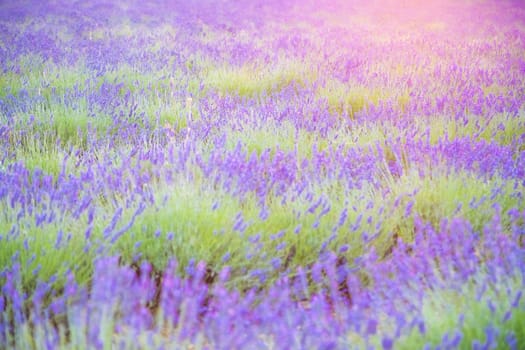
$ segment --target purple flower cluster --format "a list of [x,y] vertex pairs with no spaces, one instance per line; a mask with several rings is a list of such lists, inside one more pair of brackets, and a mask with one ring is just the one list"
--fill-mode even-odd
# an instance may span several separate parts
[[[314,264],[283,275],[264,291],[251,290],[239,291],[228,287],[230,269],[223,269],[213,284],[207,283],[208,268],[204,262],[188,265],[185,278],[178,275],[175,261],[171,262],[162,274],[155,273],[147,262],[135,267],[120,266],[116,258],[102,258],[96,261],[91,287],[78,286],[69,274],[65,291],[48,306],[42,306],[43,296],[50,292],[49,284],[40,282],[30,295],[23,295],[17,286],[20,282],[20,265],[16,264],[3,272],[2,303],[3,312],[16,324],[31,323],[35,328],[44,327],[50,347],[59,346],[61,327],[67,326],[73,332],[86,331],[86,345],[102,348],[108,326],[113,338],[128,337],[135,332],[155,335],[154,344],[159,347],[202,341],[205,348],[335,348],[380,346],[386,349],[401,344],[412,334],[435,336],[432,322],[425,319],[425,307],[434,303],[436,308],[453,307],[449,311],[437,309],[432,312],[451,312],[453,329],[448,329],[439,347],[457,347],[465,334],[477,326],[465,305],[479,308],[492,315],[486,325],[487,333],[471,339],[473,345],[493,347],[504,328],[506,340],[524,336],[521,329],[524,306],[522,296],[525,278],[524,261],[525,251],[514,242],[524,232],[516,231],[512,236],[497,234],[480,235],[474,232],[466,220],[456,219],[437,230],[418,221],[414,243],[399,242],[391,251],[392,259],[382,260],[372,251],[350,263],[343,263],[335,253],[326,253]],[[440,305],[440,293],[450,293],[456,295],[458,305]],[[6,323],[2,323],[2,342],[9,341],[11,335]],[[50,317],[58,322],[53,326],[44,322]]]

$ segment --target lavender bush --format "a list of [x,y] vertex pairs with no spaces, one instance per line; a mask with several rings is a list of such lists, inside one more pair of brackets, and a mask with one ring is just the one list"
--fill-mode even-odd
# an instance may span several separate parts
[[525,345],[525,139],[525,8],[519,1],[211,1],[34,1],[0,2],[0,294],[0,347],[11,349],[145,348],[206,349],[415,349],[524,349]]

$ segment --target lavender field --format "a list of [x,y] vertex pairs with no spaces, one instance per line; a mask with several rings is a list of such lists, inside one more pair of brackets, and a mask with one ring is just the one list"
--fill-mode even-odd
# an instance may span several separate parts
[[525,35],[525,2],[514,0],[330,0],[221,0],[89,0],[0,1],[0,349],[525,349]]

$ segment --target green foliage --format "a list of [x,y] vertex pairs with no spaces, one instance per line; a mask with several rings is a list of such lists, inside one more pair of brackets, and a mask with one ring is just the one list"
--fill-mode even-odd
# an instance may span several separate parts
[[247,64],[237,67],[227,65],[209,68],[205,73],[203,80],[204,85],[218,91],[224,95],[230,94],[245,97],[251,97],[265,95],[269,95],[274,91],[278,91],[287,86],[293,83],[305,84],[314,80],[316,76],[315,72],[306,69],[305,65],[301,62],[291,61],[283,61],[274,65],[266,66],[260,63]]
[[[447,173],[446,169],[436,166],[435,173],[425,177],[421,177],[415,172],[411,172],[399,178],[390,178],[388,183],[389,199],[389,214],[385,219],[381,228],[383,235],[378,238],[378,246],[383,248],[382,251],[386,251],[393,243],[392,238],[396,237],[408,242],[412,241],[414,233],[414,218],[418,217],[431,224],[435,229],[439,229],[443,220],[455,218],[464,218],[468,220],[476,232],[482,233],[484,228],[492,219],[495,213],[493,206],[494,201],[501,205],[502,220],[504,232],[509,232],[510,224],[509,210],[513,208],[524,209],[524,202],[516,195],[516,186],[523,191],[523,184],[514,183],[495,177],[488,179],[483,179],[473,174],[465,172],[459,172]],[[408,204],[412,202],[412,208],[407,218],[406,213]],[[399,199],[399,204],[395,206],[395,199]]]
[[360,85],[344,84],[340,82],[331,82],[319,89],[318,94],[320,98],[326,99],[329,108],[332,113],[341,114],[345,111],[352,119],[356,113],[359,112],[371,105],[376,104],[381,100],[383,93],[381,89],[373,89]]
[[474,140],[483,140],[489,142],[496,142],[502,145],[511,145],[521,137],[525,132],[525,120],[523,116],[523,112],[515,116],[507,113],[502,113],[489,117],[469,114],[464,116],[461,120],[457,120],[451,117],[445,116],[434,116],[418,118],[414,120],[417,129],[423,134],[428,132],[428,136],[431,144],[435,144],[440,140],[446,137],[451,140],[458,138],[470,137]]
[[[424,299],[422,314],[425,325],[425,333],[421,334],[417,329],[399,340],[399,349],[422,348],[427,344],[436,346],[440,344],[444,335],[448,333],[450,340],[455,336],[455,331],[461,332],[462,338],[458,349],[472,349],[472,340],[477,339],[483,343],[486,339],[485,331],[488,326],[494,326],[498,333],[497,349],[509,349],[505,336],[511,332],[515,334],[518,344],[525,344],[525,303],[522,297],[519,304],[514,308],[511,319],[503,321],[506,312],[511,307],[514,297],[506,292],[505,286],[514,285],[516,289],[523,283],[518,276],[509,276],[498,284],[491,284],[481,298],[476,298],[476,289],[480,288],[479,282],[484,283],[482,274],[473,279],[471,284],[465,286],[460,290],[447,290],[439,289],[428,293]],[[489,307],[489,303],[495,308],[492,312]]]
[[402,111],[411,99],[408,93],[405,89],[394,88],[387,86],[379,86],[365,85],[350,81],[345,83],[335,80],[329,80],[317,90],[317,97],[327,102],[328,108],[331,113],[341,115],[346,113],[352,120],[356,113],[360,112],[372,105],[377,105],[380,103],[392,102],[394,106],[398,106]]
[[[129,93],[138,110],[134,120],[140,128],[149,125],[148,133],[169,129],[173,137],[144,140],[143,151],[163,147],[170,141],[177,147],[186,141],[179,137],[192,121],[202,120],[198,106],[211,93],[256,101],[293,84],[305,86],[315,85],[311,98],[325,101],[330,114],[350,116],[324,135],[298,128],[290,120],[257,122],[261,116],[254,116],[254,122],[239,126],[237,121],[227,122],[212,132],[227,134],[226,148],[232,150],[239,144],[249,155],[280,151],[297,151],[298,161],[310,160],[314,147],[318,150],[358,148],[364,150],[377,144],[384,146],[386,162],[400,161],[404,175],[392,175],[385,163],[380,189],[368,184],[349,190],[341,180],[333,179],[311,184],[305,191],[319,196],[312,200],[303,195],[292,200],[292,190],[281,197],[271,191],[265,198],[258,198],[252,193],[241,196],[224,190],[220,184],[204,178],[190,159],[188,171],[176,174],[176,181],[170,184],[154,174],[156,169],[161,175],[170,165],[154,165],[146,160],[129,160],[152,179],[142,190],[154,197],[154,204],[135,217],[136,199],[132,194],[110,192],[93,196],[96,213],[90,238],[84,237],[89,225],[85,216],[74,218],[70,212],[55,212],[59,216],[54,222],[37,225],[34,213],[18,219],[19,208],[0,201],[0,234],[19,226],[19,235],[1,241],[0,266],[9,266],[17,253],[22,267],[23,290],[31,290],[36,282],[35,268],[43,281],[57,275],[57,291],[66,282],[61,278],[71,269],[80,285],[87,285],[92,278],[93,262],[99,253],[119,255],[126,264],[142,259],[152,263],[157,270],[163,270],[169,258],[177,258],[181,272],[190,260],[203,260],[216,271],[227,265],[232,268],[231,286],[243,289],[256,285],[267,287],[280,272],[310,265],[318,259],[321,248],[337,251],[343,246],[350,247],[340,255],[352,261],[373,246],[385,259],[397,239],[412,242],[416,216],[438,229],[443,221],[457,217],[466,218],[477,232],[484,233],[484,228],[494,217],[493,203],[499,203],[503,233],[509,233],[509,209],[525,210],[524,203],[517,194],[525,192],[524,184],[493,177],[481,177],[472,172],[452,171],[442,163],[410,164],[406,152],[396,155],[387,140],[426,137],[433,145],[445,139],[468,138],[524,148],[521,139],[525,131],[523,112],[516,116],[504,113],[489,117],[467,114],[458,119],[447,115],[412,117],[410,131],[392,121],[356,123],[355,114],[373,105],[390,102],[402,111],[411,101],[409,91],[398,83],[408,75],[422,76],[426,71],[403,66],[390,57],[368,68],[392,73],[388,82],[343,83],[333,77],[331,71],[320,73],[325,64],[313,55],[301,60],[292,56],[279,57],[271,64],[256,61],[232,65],[183,51],[186,61],[176,69],[173,59],[164,67],[147,71],[131,64],[121,64],[96,77],[81,60],[74,65],[60,66],[35,55],[24,55],[5,65],[15,68],[0,76],[0,98],[24,93],[41,99],[26,110],[17,112],[12,121],[2,114],[0,118],[10,129],[8,139],[0,141],[9,156],[2,161],[2,171],[12,162],[21,162],[32,172],[38,169],[56,178],[64,166],[67,174],[75,175],[88,168],[86,164],[71,156],[71,150],[89,151],[92,156],[107,155],[116,165],[125,161],[117,155],[133,147],[128,140],[116,140],[112,146],[99,141],[96,149],[89,149],[88,137],[110,136],[119,126],[112,117],[129,114],[128,106],[119,105],[112,115],[80,98],[72,105],[64,103],[66,94],[77,88],[87,93],[98,91],[104,83],[118,85],[120,98]],[[483,338],[484,328],[495,318],[501,319],[509,300],[495,285],[488,293],[498,307],[495,315],[491,315],[485,304],[474,300],[474,287],[458,291],[446,290],[428,291],[424,304],[423,315],[428,329],[426,335],[414,333],[406,336],[406,348],[421,348],[428,341],[435,346],[450,329],[460,329],[465,337],[460,348],[469,348],[470,339]],[[88,31],[82,34],[94,42],[114,37],[132,38],[137,28],[124,20],[112,26]],[[177,28],[167,25],[150,31],[154,41],[145,49],[157,53],[165,48],[179,50],[172,36]],[[512,329],[525,344],[525,313],[516,311],[512,319],[500,324],[500,346],[504,346],[504,334]],[[114,231],[124,230],[119,238],[104,237],[104,231],[118,207],[124,209]],[[40,332],[21,326],[19,345],[30,348],[42,343],[28,336]],[[86,343],[85,334],[69,328],[72,348]],[[125,338],[126,334],[110,334],[114,315],[108,315],[105,344],[110,347],[113,337]],[[206,158],[211,145],[205,138],[192,144]],[[246,274],[251,268],[266,271],[268,279],[262,282]],[[504,87],[495,85],[482,88],[485,95],[508,93]],[[210,28],[203,43],[221,39]],[[362,239],[364,233],[378,236],[367,244]],[[336,223],[346,209],[347,221],[338,227]],[[320,197],[324,203],[315,210],[310,207]],[[279,259],[280,267],[270,264],[270,258]],[[467,315],[463,324],[458,326],[460,314]],[[268,217],[261,218],[263,208],[268,211]],[[508,283],[520,284],[510,276]],[[407,214],[408,203],[414,204]],[[323,207],[330,208],[321,215]]]

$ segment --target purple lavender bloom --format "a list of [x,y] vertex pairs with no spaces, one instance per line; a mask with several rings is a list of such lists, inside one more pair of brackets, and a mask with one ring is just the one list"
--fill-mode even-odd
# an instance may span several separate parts
[[382,346],[383,349],[388,350],[393,348],[393,343],[394,345],[393,339],[388,337],[383,337],[381,342]]

